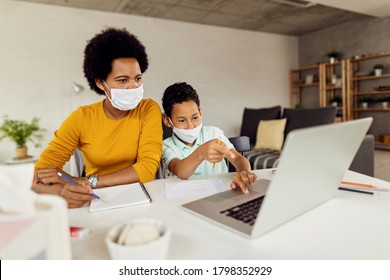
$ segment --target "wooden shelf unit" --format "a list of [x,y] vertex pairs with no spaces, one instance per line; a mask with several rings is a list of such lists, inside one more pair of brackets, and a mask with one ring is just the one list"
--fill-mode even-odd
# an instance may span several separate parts
[[[298,104],[302,103],[302,94],[304,93],[304,89],[307,88],[320,87],[319,76],[319,65],[311,65],[296,69],[290,70],[290,107],[293,108]],[[307,75],[313,75],[313,81],[308,83],[305,81]]]
[[352,119],[351,110],[351,104],[350,91],[347,90],[348,85],[347,81],[348,73],[348,60],[343,60],[332,63],[325,63],[320,65],[320,106],[322,107],[331,106],[331,101],[334,97],[338,97],[342,100],[337,105],[337,116],[340,121],[344,121]]
[[[351,59],[349,62],[350,74],[349,72],[350,87],[348,87],[352,99],[351,104],[352,117],[357,120],[363,112],[365,117],[371,113],[377,117],[383,116],[377,114],[389,114],[390,108],[381,108],[378,101],[374,101],[374,105],[370,104],[368,108],[360,108],[359,99],[363,97],[374,98],[385,96],[390,97],[390,52],[385,52],[379,54],[367,56],[355,59]],[[386,72],[377,76],[372,73],[373,65],[381,63],[386,66],[384,68]],[[376,146],[390,146],[389,144],[378,141],[376,141]],[[381,83],[386,82],[385,90],[377,90]],[[386,123],[382,123],[385,128],[390,126]]]

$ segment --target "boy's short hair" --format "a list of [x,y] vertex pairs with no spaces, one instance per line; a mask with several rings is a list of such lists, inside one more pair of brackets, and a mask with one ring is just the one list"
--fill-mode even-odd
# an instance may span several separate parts
[[176,104],[180,104],[187,101],[194,101],[200,108],[200,102],[199,97],[195,89],[190,85],[184,82],[182,82],[173,84],[166,88],[163,95],[162,99],[162,103],[165,114],[169,117],[171,117],[171,113],[174,105]]

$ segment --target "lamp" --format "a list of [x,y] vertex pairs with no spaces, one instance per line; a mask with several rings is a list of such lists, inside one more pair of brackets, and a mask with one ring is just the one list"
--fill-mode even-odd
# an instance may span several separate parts
[[79,93],[84,90],[84,87],[81,85],[75,82],[73,82],[73,89],[75,93]]

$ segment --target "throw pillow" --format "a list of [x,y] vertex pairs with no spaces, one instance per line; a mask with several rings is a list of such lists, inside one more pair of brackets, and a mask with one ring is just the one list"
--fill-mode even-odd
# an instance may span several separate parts
[[277,120],[261,120],[259,123],[257,133],[257,138],[256,142],[255,149],[267,149],[276,150],[280,151],[283,145],[284,137],[284,131],[286,124],[286,119],[279,119]]
[[283,110],[283,114],[282,118],[287,118],[287,124],[285,130],[285,138],[289,132],[296,129],[309,127],[319,125],[329,124],[334,122],[336,115],[337,108],[333,106],[328,107],[317,108],[299,109],[294,109],[286,108]]

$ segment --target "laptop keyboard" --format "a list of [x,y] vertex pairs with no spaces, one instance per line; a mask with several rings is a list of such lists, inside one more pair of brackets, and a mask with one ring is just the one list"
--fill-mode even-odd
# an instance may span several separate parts
[[254,224],[260,209],[262,203],[265,196],[262,196],[246,202],[230,208],[222,211],[220,213],[232,218],[239,220],[250,225]]

